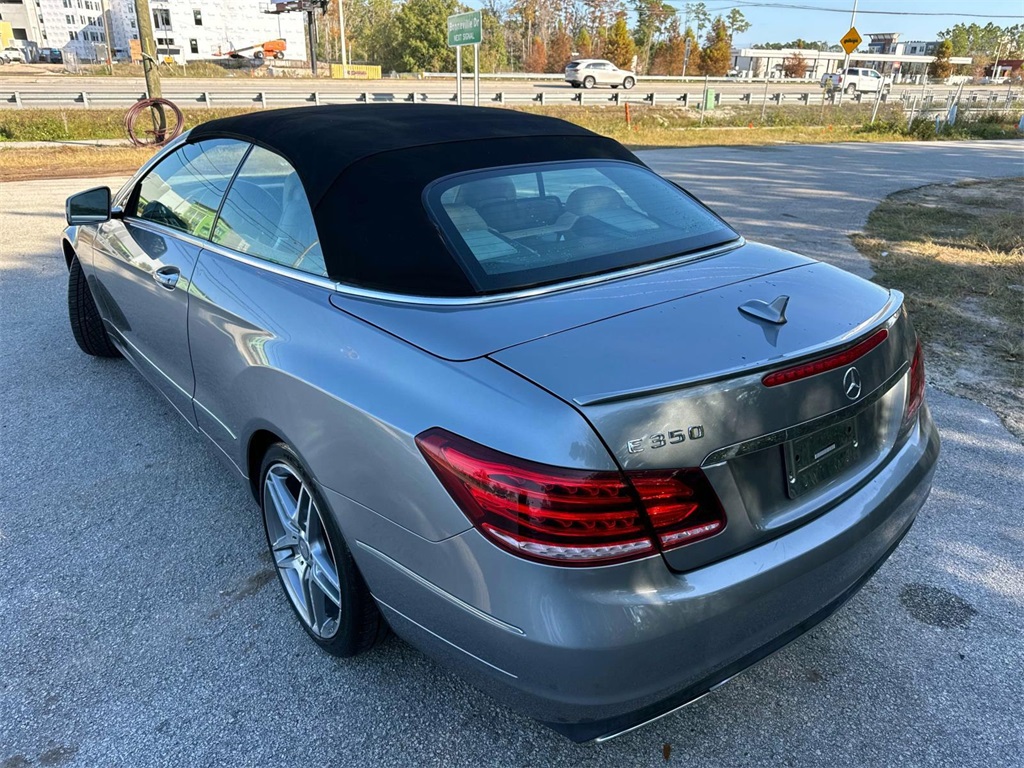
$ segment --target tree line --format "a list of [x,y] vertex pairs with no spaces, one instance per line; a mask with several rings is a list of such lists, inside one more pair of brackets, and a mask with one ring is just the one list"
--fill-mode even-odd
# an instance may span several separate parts
[[[681,10],[661,0],[605,0],[486,0],[482,11],[483,41],[480,47],[481,72],[561,72],[572,58],[606,58],[622,68],[635,68],[641,74],[725,76],[730,68],[733,35],[747,31],[751,25],[737,8],[713,17],[703,2],[685,4]],[[454,71],[455,51],[447,45],[446,17],[469,10],[457,0],[343,0],[349,61],[381,65],[385,72]],[[318,21],[318,56],[339,61],[339,30],[337,1],[329,3]],[[632,12],[635,21],[630,28],[626,8]]]

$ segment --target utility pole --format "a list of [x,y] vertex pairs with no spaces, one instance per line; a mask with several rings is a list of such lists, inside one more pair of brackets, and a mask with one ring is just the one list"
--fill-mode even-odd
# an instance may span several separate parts
[[[851,29],[855,27],[855,20],[858,2],[858,0],[854,0],[853,10],[851,16]],[[843,69],[844,76],[849,66],[850,58],[851,54],[847,53],[844,58]]]
[[113,75],[112,60],[112,45],[113,41],[110,28],[109,19],[109,9],[108,0],[101,0],[101,10],[106,46],[106,61],[110,75]]
[[[134,0],[146,86],[147,97],[151,99],[162,98],[162,92],[159,72],[157,68],[156,50],[153,32],[149,0]],[[154,129],[160,139],[166,132],[166,116],[161,104],[157,104],[152,111],[154,115]]]
[[316,47],[317,41],[315,17],[315,6],[311,5],[306,8],[307,24],[307,33],[309,44],[310,58],[313,77],[317,76],[317,58]]
[[341,50],[342,78],[347,77],[347,68],[348,60],[346,48],[345,20],[343,6],[343,0],[338,0],[338,7],[340,34]]

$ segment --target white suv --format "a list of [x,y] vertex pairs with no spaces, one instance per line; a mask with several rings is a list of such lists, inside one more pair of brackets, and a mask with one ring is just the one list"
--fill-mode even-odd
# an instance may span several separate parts
[[634,72],[627,70],[620,69],[609,61],[596,59],[580,59],[571,62],[566,66],[564,79],[574,87],[592,88],[596,85],[607,85],[613,88],[617,88],[621,85],[624,89],[630,89],[635,85],[636,77]]
[[0,51],[0,56],[8,63],[16,62],[21,63],[26,63],[26,59],[24,54],[19,48],[13,47],[8,47]]
[[823,75],[821,79],[821,87],[830,91],[841,90],[850,95],[860,92],[865,93],[879,93],[891,87],[889,79],[873,69],[857,68],[848,68],[844,72],[840,72]]

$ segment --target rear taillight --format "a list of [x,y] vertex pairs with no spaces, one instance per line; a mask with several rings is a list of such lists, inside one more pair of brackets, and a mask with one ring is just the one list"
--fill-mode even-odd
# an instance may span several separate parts
[[415,440],[434,472],[473,525],[495,544],[520,556],[547,563],[566,565],[600,565],[634,559],[703,539],[724,530],[726,519],[718,499],[701,469],[622,472],[562,469],[511,457],[435,427],[419,435]]
[[913,422],[924,400],[925,386],[925,373],[923,353],[920,341],[917,342],[909,374],[909,384],[907,404],[902,425],[906,428]]
[[763,377],[762,382],[765,386],[770,387],[788,383],[850,365],[886,340],[888,333],[887,329],[881,329],[863,341],[843,351],[812,361],[771,373]]

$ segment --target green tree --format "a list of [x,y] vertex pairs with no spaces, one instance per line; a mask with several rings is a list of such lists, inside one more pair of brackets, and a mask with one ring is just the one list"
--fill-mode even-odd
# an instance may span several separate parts
[[940,42],[935,51],[935,60],[928,65],[928,73],[930,77],[944,80],[952,75],[953,69],[953,65],[950,60],[953,50],[953,45],[951,41],[947,39]]
[[686,22],[688,25],[692,22],[696,29],[696,34],[699,39],[701,31],[711,23],[711,15],[702,1],[697,3],[686,3],[684,7],[684,13],[686,17]]
[[563,24],[559,24],[548,45],[547,50],[546,72],[553,73],[563,72],[572,55],[573,41]]
[[395,17],[396,45],[400,53],[398,60],[401,70],[409,72],[428,71],[455,71],[455,51],[447,45],[447,17],[457,12],[461,6],[454,0],[406,0]]
[[482,28],[482,41],[480,45],[480,66],[482,72],[496,73],[508,71],[511,66],[505,28],[496,14],[490,9],[484,9],[481,16]]
[[630,68],[633,58],[636,53],[636,47],[633,39],[629,32],[624,11],[620,12],[608,31],[607,38],[604,45],[603,56],[617,66],[626,69]]
[[730,38],[734,37],[737,34],[743,34],[751,28],[751,23],[747,21],[744,15],[739,9],[733,8],[729,13],[726,18],[727,25],[729,30]]
[[727,74],[731,63],[731,44],[727,26],[722,17],[718,15],[712,23],[706,39],[706,44],[702,51],[702,73],[714,77],[722,77]]
[[701,49],[694,30],[688,26],[683,34],[683,47],[684,57],[682,69],[682,75],[697,75],[702,74],[703,70]]
[[576,51],[581,58],[592,58],[594,53],[594,46],[592,38],[588,30],[584,26],[578,33],[575,42]]
[[346,31],[353,60],[381,65],[385,72],[395,69],[398,64],[397,60],[395,15],[397,10],[393,0],[357,0],[356,2],[346,3]]

